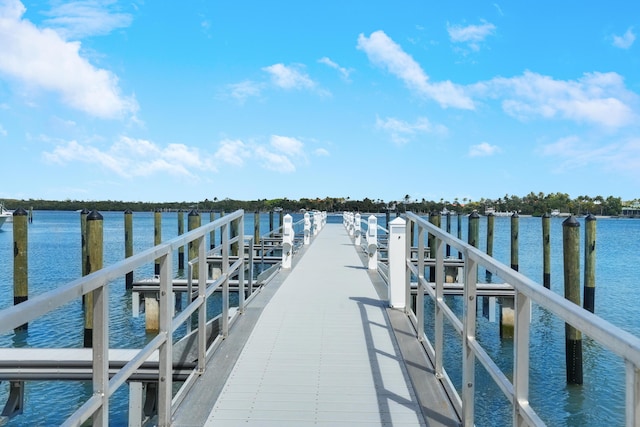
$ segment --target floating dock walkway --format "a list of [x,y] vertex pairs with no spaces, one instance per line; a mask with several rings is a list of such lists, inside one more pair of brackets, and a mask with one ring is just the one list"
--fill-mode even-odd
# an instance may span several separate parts
[[[112,425],[110,401],[119,387],[129,387],[128,425],[135,427],[150,425],[183,427],[208,426],[474,426],[477,400],[486,386],[477,379],[476,365],[485,370],[511,406],[513,426],[546,426],[529,399],[530,344],[532,309],[534,303],[621,359],[625,366],[625,426],[640,426],[640,339],[541,285],[411,211],[389,222],[379,243],[376,216],[370,215],[363,233],[360,215],[345,212],[340,225],[314,213],[313,227],[305,214],[302,246],[298,246],[291,215],[284,216],[279,266],[269,268],[258,281],[252,273],[255,238],[244,236],[244,212],[239,210],[59,287],[0,310],[0,333],[15,331],[54,310],[91,293],[92,349],[0,348],[0,380],[9,382],[9,396],[0,415],[0,426],[21,415],[29,399],[25,397],[28,383],[35,380],[91,380],[93,390],[63,425],[80,426],[90,422],[96,427]],[[110,326],[109,288],[134,270],[153,263],[159,267],[152,299],[157,301],[155,336],[141,349],[109,349]],[[510,361],[494,360],[477,336],[479,296],[487,296],[490,321],[492,297],[501,296],[501,331],[511,332],[514,356]],[[175,312],[173,256],[189,246],[189,279],[204,278],[193,285],[189,304]],[[219,260],[210,258],[206,250],[207,236],[220,232]],[[208,298],[219,291],[220,316],[207,316]],[[87,230],[101,230],[101,215],[87,215]],[[479,283],[478,272],[482,269],[503,283]],[[477,242],[477,215],[470,215],[470,242]],[[206,274],[214,262],[220,276],[214,279]],[[243,288],[233,294],[233,308],[230,286],[233,280]],[[458,259],[449,257],[448,245],[458,253]],[[185,324],[188,334],[173,338]],[[447,371],[460,376],[454,385]],[[449,348],[462,357],[448,357]],[[87,233],[88,241],[102,233]],[[444,298],[451,293],[462,297]]]
[[[386,286],[381,283],[377,272],[369,271],[342,224],[327,224],[289,272],[284,271],[262,291],[233,327],[245,329],[244,333],[232,332],[211,359],[203,376],[193,387],[175,414],[172,426],[355,426],[415,426],[458,425],[460,421],[434,374],[430,380],[425,371],[433,371],[420,349],[413,330],[404,313],[387,307]],[[419,387],[413,388],[412,371],[420,374]]]

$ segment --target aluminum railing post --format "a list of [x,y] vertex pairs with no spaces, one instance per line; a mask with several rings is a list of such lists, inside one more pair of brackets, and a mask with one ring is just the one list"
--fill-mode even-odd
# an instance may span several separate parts
[[[173,387],[172,388],[173,370],[173,351],[172,317],[174,300],[173,295],[172,268],[172,252],[168,252],[167,254],[159,259],[160,287],[160,296],[159,333],[165,336],[164,342],[159,349],[159,361],[158,416],[158,426],[170,426],[171,422],[171,406]],[[204,280],[202,275],[199,280]],[[199,240],[204,241],[204,237]]]
[[224,278],[222,285],[222,307],[221,320],[220,335],[225,338],[228,336],[229,326],[229,317],[228,319],[229,311],[229,258],[231,250],[231,247],[229,243],[229,236],[227,223],[223,226],[222,237],[222,274]]
[[417,287],[415,311],[417,322],[417,337],[419,341],[424,341],[424,291],[425,291],[423,283],[425,281],[424,272],[425,268],[424,251],[425,247],[424,236],[425,229],[420,224],[416,223],[415,224],[418,228],[417,239],[418,237],[418,256],[417,260],[418,270]]
[[377,270],[378,259],[377,240],[377,219],[374,215],[370,215],[368,219],[367,240],[368,267],[369,270]]
[[309,245],[310,243],[311,227],[311,222],[310,215],[307,211],[304,215],[304,245]]
[[238,253],[238,257],[242,260],[238,273],[238,296],[239,302],[238,308],[241,313],[244,312],[245,298],[245,270],[246,262],[245,258],[244,239],[244,215],[239,220],[239,233],[238,237],[239,241],[239,247],[241,248]]
[[528,402],[529,392],[529,350],[531,306],[530,299],[522,293],[516,290],[514,300],[515,315],[514,334],[514,347],[515,351],[514,360],[513,378],[514,394],[513,417],[513,425],[518,426],[526,424],[520,410],[520,404],[524,402]]
[[288,214],[284,217],[283,223],[282,252],[282,269],[290,269],[292,265],[293,252],[294,236],[294,232],[292,222],[292,216]]
[[205,369],[205,357],[207,344],[206,327],[207,314],[206,295],[207,264],[206,261],[206,245],[204,236],[196,240],[198,257],[198,298],[202,301],[198,313],[198,367],[202,373]]
[[444,301],[443,295],[444,291],[444,257],[442,249],[443,243],[442,239],[436,238],[435,245],[436,251],[435,292],[436,299],[435,300],[434,326],[435,344],[435,371],[438,378],[444,377],[443,357],[444,349],[444,314],[442,308]]
[[407,257],[405,244],[406,238],[406,221],[400,217],[398,217],[389,223],[389,229],[388,256],[389,262],[389,293],[388,298],[390,307],[402,309],[406,308],[406,293],[405,289],[406,283],[406,263]]
[[465,254],[464,259],[465,278],[464,291],[463,335],[462,351],[463,353],[462,363],[463,367],[462,378],[462,419],[464,427],[474,427],[475,400],[475,356],[470,344],[476,340],[476,310],[477,304],[476,300],[477,270],[477,263]]

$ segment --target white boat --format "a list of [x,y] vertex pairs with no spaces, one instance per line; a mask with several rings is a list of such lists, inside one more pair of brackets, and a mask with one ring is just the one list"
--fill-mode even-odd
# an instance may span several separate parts
[[5,210],[3,205],[0,202],[0,229],[3,225],[3,224],[9,220],[11,223],[12,217],[12,212]]

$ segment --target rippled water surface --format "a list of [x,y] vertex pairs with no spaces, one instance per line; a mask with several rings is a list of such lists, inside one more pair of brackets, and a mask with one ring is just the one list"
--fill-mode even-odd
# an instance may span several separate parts
[[[540,307],[533,306],[531,335],[530,402],[548,425],[624,425],[624,366],[622,361],[587,338],[584,339],[584,386],[566,386],[564,363],[564,324]],[[636,295],[640,274],[640,220],[602,218],[597,220],[597,268],[596,313],[612,323],[636,335],[640,335],[640,306]],[[29,291],[32,298],[80,276],[80,214],[76,212],[57,212],[37,211],[29,228]],[[72,382],[28,382],[25,413],[11,420],[9,425],[57,425],[82,404],[91,392],[91,384]],[[27,334],[0,334],[0,347],[81,347],[83,334],[81,302],[76,301],[49,314],[30,325]],[[125,291],[123,280],[110,285],[111,346],[123,348],[141,347],[149,338],[145,332],[144,317],[131,318],[131,294]],[[480,426],[507,425],[511,424],[511,410],[506,399],[478,365],[476,424]],[[541,219],[522,217],[520,221],[520,271],[538,282],[542,282]],[[478,339],[510,377],[514,342],[500,339],[497,324],[479,316]],[[12,224],[8,223],[0,230],[0,309],[13,305],[12,277],[13,267],[12,247],[13,243]],[[104,265],[110,265],[124,258],[123,213],[107,211],[104,215]],[[552,218],[552,290],[560,295],[564,294],[562,266],[562,219]],[[153,247],[153,213],[134,213],[134,252]],[[495,222],[494,256],[503,263],[510,265],[510,218],[496,217]],[[124,387],[113,397],[111,405],[112,425],[126,425],[128,390]],[[164,213],[162,223],[162,241],[177,236],[177,213]],[[460,363],[460,345],[454,331],[448,330],[446,361]],[[486,239],[486,218],[480,218],[480,248],[484,250]],[[136,279],[152,276],[153,264],[135,272]],[[247,214],[244,234],[253,235],[253,214]],[[460,371],[454,368],[448,372],[456,385],[460,387]],[[0,407],[6,400],[8,383],[0,385]],[[268,215],[263,214],[260,221],[262,234],[269,229]],[[459,314],[463,305],[456,297],[449,297],[452,305]],[[463,218],[462,235],[466,241],[467,219]],[[217,309],[219,302],[215,297],[211,302],[211,312]],[[207,212],[203,217],[203,223],[210,221]],[[585,223],[580,218],[582,238]],[[455,216],[451,233],[456,234]],[[431,313],[431,304],[426,302],[427,313]],[[427,319],[427,332],[433,322]],[[385,226],[383,215],[378,222]]]

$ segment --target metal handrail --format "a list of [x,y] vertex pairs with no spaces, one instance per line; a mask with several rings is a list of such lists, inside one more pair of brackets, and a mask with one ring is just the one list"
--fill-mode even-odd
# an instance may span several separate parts
[[[417,338],[431,344],[424,333],[423,299],[425,291],[434,300],[435,312],[435,347],[431,348],[434,354],[436,375],[443,379],[456,396],[462,407],[463,425],[474,426],[475,360],[479,361],[512,404],[513,412],[513,425],[546,425],[529,404],[529,328],[532,302],[536,303],[624,359],[626,366],[626,426],[640,425],[640,339],[573,303],[491,257],[480,250],[460,240],[415,214],[408,211],[406,218],[417,230],[419,248],[417,266],[408,254],[404,260],[408,274],[414,274],[422,292],[418,292],[415,313],[407,307],[418,326]],[[480,265],[513,286],[515,293],[514,361],[512,382],[507,378],[475,338],[477,269]],[[444,271],[444,243],[452,246],[462,254],[464,261],[464,309],[462,322],[447,305],[443,297]],[[445,317],[462,337],[462,397],[457,394],[445,370],[443,356],[443,321]],[[424,277],[424,236],[425,232],[435,237],[436,251],[436,284],[434,291]],[[407,226],[407,254],[410,249],[409,231],[411,227]],[[411,281],[407,278],[407,294],[410,290]]]
[[[244,242],[244,210],[239,210],[168,241],[43,294],[6,309],[0,311],[0,333],[6,332],[37,319],[45,314],[90,292],[94,292],[93,367],[93,395],[65,421],[64,426],[78,426],[93,417],[93,426],[108,426],[109,398],[153,352],[158,351],[159,359],[159,369],[158,426],[170,425],[172,409],[172,359],[173,333],[179,325],[172,316],[172,258],[174,251],[190,243],[196,244],[198,248],[198,277],[206,277],[205,235],[213,230],[220,229],[222,234],[223,273],[220,281],[216,281],[215,286],[223,286],[222,334],[228,334],[229,294],[229,277],[235,274],[239,275],[239,282],[244,284],[244,256],[229,267],[229,256],[232,243]],[[156,337],[140,350],[138,354],[123,367],[109,381],[109,319],[108,294],[109,284],[139,267],[154,262],[160,263],[159,286],[160,304],[159,331]],[[199,349],[206,347],[206,296],[214,291],[207,289],[206,280],[198,280],[198,296],[185,309],[188,313],[198,311]],[[229,240],[228,227],[234,221],[239,221],[239,235]],[[200,374],[204,369],[203,350],[199,350],[198,370]],[[240,290],[242,302],[245,293]],[[184,321],[191,316],[180,317]]]

